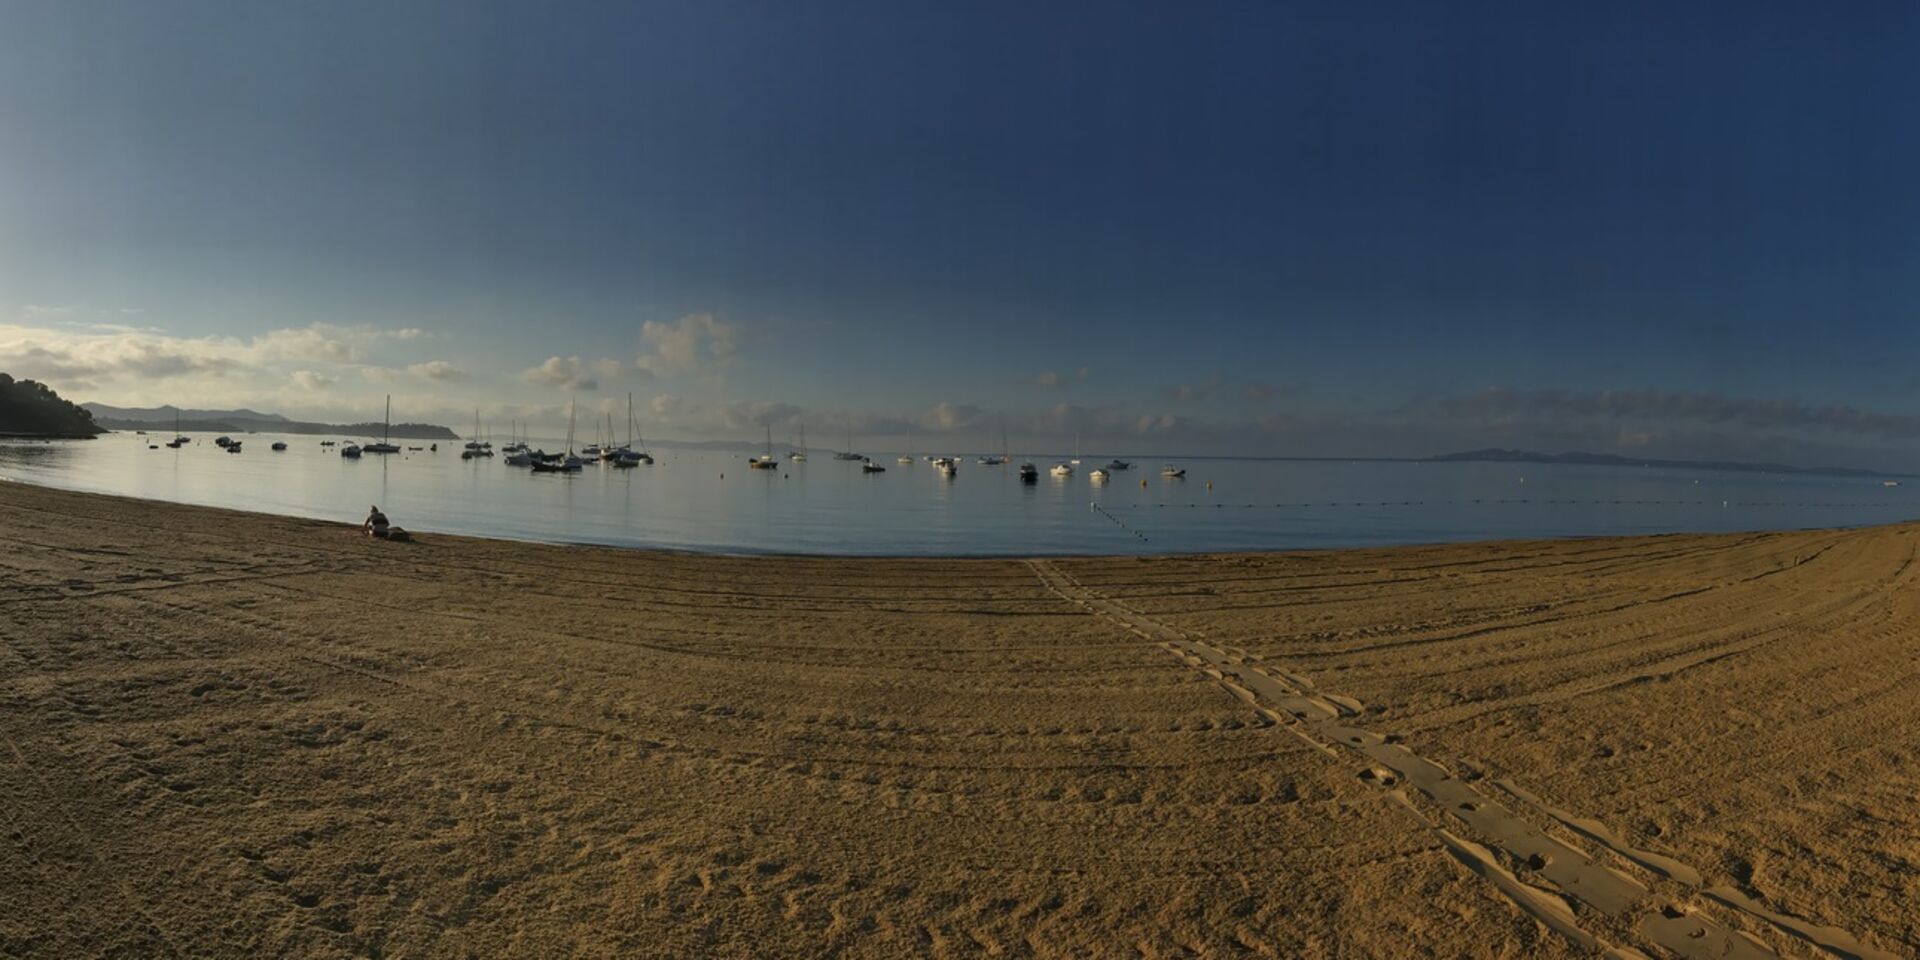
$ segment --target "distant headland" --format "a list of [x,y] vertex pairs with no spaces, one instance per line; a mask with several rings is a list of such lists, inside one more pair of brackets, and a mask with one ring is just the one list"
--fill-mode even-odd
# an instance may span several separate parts
[[62,398],[50,388],[33,380],[15,380],[8,374],[0,373],[0,437],[22,437],[56,439],[90,439],[105,431],[95,421],[89,411]]
[[[180,409],[170,406],[151,408],[123,408],[92,402],[81,405],[99,427],[115,430],[171,431],[177,429],[184,431],[236,433],[246,431],[310,435],[375,436],[383,434],[383,424],[376,422],[333,424],[292,420],[284,416],[245,409],[226,410]],[[432,440],[454,440],[460,438],[449,427],[410,422],[393,424],[384,431],[393,438]]]

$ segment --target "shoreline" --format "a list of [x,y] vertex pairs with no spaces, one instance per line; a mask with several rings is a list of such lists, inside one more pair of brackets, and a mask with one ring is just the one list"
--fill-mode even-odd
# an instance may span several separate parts
[[[1676,530],[1653,533],[1607,533],[1449,540],[1419,540],[1378,544],[1307,546],[1242,550],[1169,551],[1142,553],[952,553],[930,554],[900,553],[843,553],[714,548],[507,536],[449,531],[398,524],[412,533],[435,537],[514,544],[714,557],[877,560],[1018,561],[1028,559],[1096,560],[1101,559],[1192,559],[1249,556],[1253,557],[1466,546],[1505,546],[1601,540],[1863,530],[1920,522],[1920,518],[1873,523],[1743,529],[1734,531]],[[54,486],[0,473],[0,485],[16,485],[82,496],[107,498],[135,503],[233,513],[247,516],[280,518],[357,528],[358,520],[341,520],[295,513],[280,513]]]
[[0,789],[14,827],[0,834],[0,950],[21,955],[975,955],[996,949],[1064,956],[1257,950],[1283,955],[1583,956],[1594,942],[1642,949],[1748,941],[1797,952],[1796,923],[1835,950],[1876,957],[1909,948],[1920,911],[1905,864],[1920,856],[1920,728],[1910,693],[1920,681],[1920,524],[1800,532],[1593,538],[1257,554],[996,559],[779,557],[564,547],[436,534],[402,545],[365,538],[347,524],[0,483],[0,740]]

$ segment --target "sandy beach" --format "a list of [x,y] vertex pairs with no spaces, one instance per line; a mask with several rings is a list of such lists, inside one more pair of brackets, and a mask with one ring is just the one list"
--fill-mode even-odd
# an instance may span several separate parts
[[1269,555],[968,561],[731,557],[544,546],[423,534],[411,545],[371,541],[333,524],[0,484],[0,955],[16,957],[856,956],[1910,956],[1920,949],[1920,528],[1527,542]]

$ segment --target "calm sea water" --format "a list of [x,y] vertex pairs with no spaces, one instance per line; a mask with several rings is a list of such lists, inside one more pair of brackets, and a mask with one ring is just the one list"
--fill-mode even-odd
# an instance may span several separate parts
[[[982,467],[968,458],[950,480],[922,461],[906,467],[875,454],[888,471],[872,475],[825,452],[775,471],[749,471],[742,454],[658,446],[656,465],[621,471],[593,465],[577,476],[533,474],[500,459],[462,461],[455,442],[439,450],[345,460],[311,436],[246,435],[244,454],[227,455],[202,434],[182,450],[147,449],[163,438],[114,433],[93,441],[0,443],[0,478],[61,488],[355,522],[375,503],[408,529],[520,539],[735,552],[956,555],[1229,551],[1444,542],[1482,539],[1850,526],[1920,517],[1920,485],[1885,487],[1876,479],[1537,464],[1187,459],[1185,480],[1162,479],[1159,460],[1141,459],[1102,487],[1087,475],[1108,456],[1088,456],[1074,477],[1056,480],[1045,471],[1060,455],[1015,455],[1014,464]],[[1038,484],[1019,483],[1014,467],[1024,458],[1041,466]],[[276,438],[290,444],[285,453],[268,450]]]

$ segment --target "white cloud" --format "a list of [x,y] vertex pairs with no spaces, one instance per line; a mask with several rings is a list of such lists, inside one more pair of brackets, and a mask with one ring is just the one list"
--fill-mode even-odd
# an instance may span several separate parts
[[594,390],[598,388],[598,383],[589,371],[590,365],[577,356],[564,357],[552,356],[539,365],[524,371],[521,376],[523,380],[536,385],[568,390]]
[[449,382],[467,379],[468,374],[447,360],[433,360],[424,362],[411,364],[404,369],[410,374],[421,379],[438,382]]
[[642,338],[652,352],[636,359],[634,369],[661,375],[686,374],[703,377],[710,376],[733,363],[737,352],[737,329],[707,313],[685,315],[674,322],[647,321],[642,327]]
[[323,390],[337,383],[337,379],[311,370],[297,370],[290,375],[293,382],[298,386],[304,389],[314,391]]

